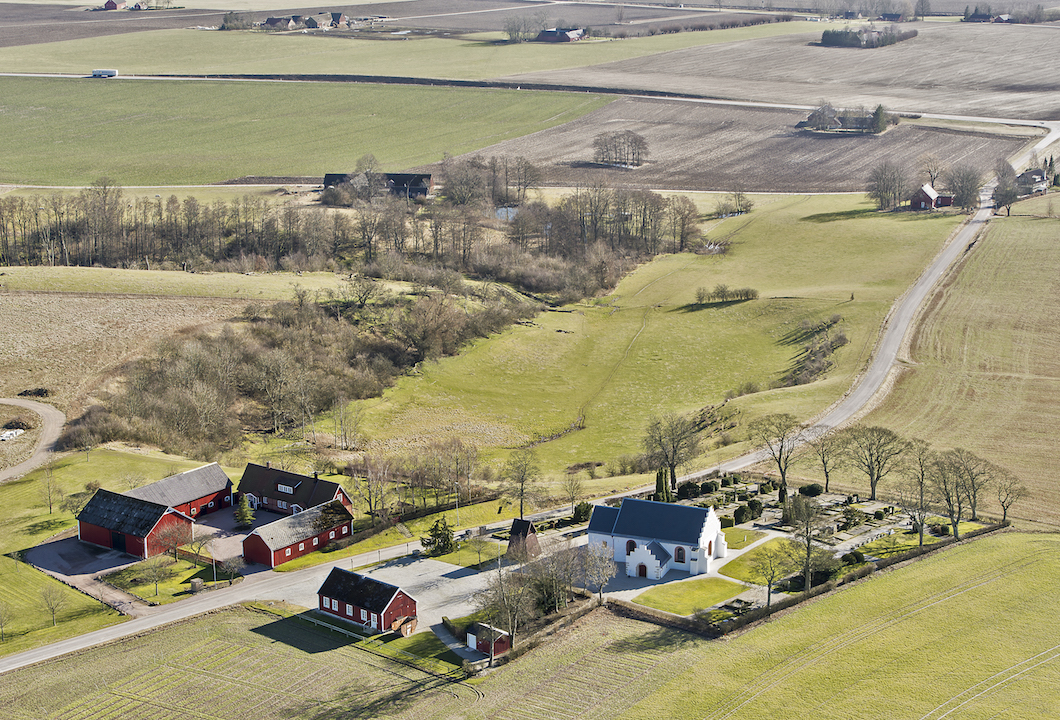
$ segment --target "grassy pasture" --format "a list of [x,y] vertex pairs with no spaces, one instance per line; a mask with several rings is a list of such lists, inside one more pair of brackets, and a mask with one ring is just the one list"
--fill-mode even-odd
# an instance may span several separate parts
[[809,28],[800,23],[780,23],[747,28],[671,34],[621,40],[550,45],[537,43],[497,44],[499,33],[480,40],[432,37],[395,42],[327,36],[249,32],[206,32],[190,30],[164,30],[0,49],[0,63],[7,72],[89,73],[93,67],[118,67],[123,74],[180,74],[203,75],[232,74],[350,74],[478,80],[535,71],[583,67],[697,46],[722,44],[803,32]]
[[[553,436],[584,416],[586,427],[538,446],[545,471],[553,472],[577,462],[603,461],[637,451],[649,416],[670,411],[685,412],[721,402],[726,391],[750,380],[765,388],[787,369],[799,350],[784,339],[804,319],[825,319],[838,312],[851,343],[836,353],[837,366],[822,382],[748,395],[729,404],[748,416],[783,410],[809,418],[841,395],[864,364],[886,310],[933,256],[958,221],[954,216],[879,215],[857,196],[780,196],[746,216],[726,220],[712,229],[709,237],[731,237],[733,249],[725,256],[672,255],[659,257],[625,278],[610,296],[540,315],[531,326],[516,326],[497,336],[473,344],[460,356],[421,366],[421,376],[404,378],[380,399],[366,400],[366,430],[376,450],[403,451],[448,434],[475,441],[496,459],[536,436]],[[693,305],[697,287],[757,287],[762,297],[753,302],[700,306]],[[703,456],[703,464],[743,449],[739,444]]]
[[679,582],[672,582],[647,590],[634,598],[633,602],[663,611],[685,616],[691,615],[698,610],[708,608],[738,595],[746,589],[744,586],[718,578],[704,578]]
[[122,185],[211,183],[244,176],[320,176],[335,169],[351,168],[359,156],[372,152],[385,169],[395,170],[440,160],[444,152],[459,154],[566,122],[605,104],[609,100],[597,95],[441,88],[323,84],[194,82],[156,80],[103,83],[80,79],[0,78],[0,132],[21,139],[0,149],[0,182],[26,184],[84,185],[105,175]]
[[[904,436],[920,436],[941,449],[962,446],[1013,471],[1031,489],[1032,497],[1016,505],[1010,516],[1060,524],[1060,488],[1055,481],[1060,469],[1054,447],[1060,415],[1060,285],[1056,269],[1060,264],[1060,219],[1021,215],[1025,212],[1046,213],[1051,197],[1016,204],[1013,217],[992,219],[987,234],[968,257],[957,276],[949,278],[932,299],[912,343],[910,365],[900,377],[891,395],[866,421],[887,426]],[[1001,513],[988,490],[982,510]]]
[[292,618],[235,607],[147,634],[1,676],[0,702],[11,719],[50,717],[92,720],[119,717],[141,717],[160,708],[178,708],[181,715],[217,718],[276,720],[281,718],[376,717],[399,712],[406,718],[451,717],[473,702],[473,691],[355,647],[353,640]]
[[[124,619],[119,613],[25,564],[7,557],[0,557],[0,601],[8,606],[12,617],[4,629],[5,640],[0,645],[0,656],[28,650],[67,638],[83,634],[120,622]],[[41,593],[44,587],[52,588],[60,592],[65,604],[56,612],[56,624],[53,628],[50,612],[42,602]]]

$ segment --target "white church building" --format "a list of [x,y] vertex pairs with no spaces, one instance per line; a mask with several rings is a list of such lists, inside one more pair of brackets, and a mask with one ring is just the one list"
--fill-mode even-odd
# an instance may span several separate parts
[[624,498],[619,508],[599,505],[594,507],[588,530],[589,546],[602,544],[613,549],[614,560],[625,564],[627,576],[660,579],[670,570],[679,570],[694,575],[710,572],[713,560],[727,556],[727,544],[718,518],[712,507],[708,509],[683,505]]

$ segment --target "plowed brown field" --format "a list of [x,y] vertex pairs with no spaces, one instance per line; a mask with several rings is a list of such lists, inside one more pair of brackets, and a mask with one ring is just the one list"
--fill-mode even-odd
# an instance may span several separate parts
[[[884,159],[902,164],[915,176],[919,156],[932,152],[949,163],[970,162],[987,171],[999,157],[1010,155],[1022,146],[1027,139],[901,124],[879,136],[838,136],[806,133],[793,128],[806,114],[799,111],[756,109],[671,100],[623,98],[574,122],[486,148],[480,156],[525,156],[545,168],[548,184],[568,186],[598,182],[661,189],[728,190],[738,187],[751,191],[794,192],[835,192],[864,190],[869,171]],[[649,161],[639,168],[625,169],[594,165],[592,143],[598,133],[630,129],[646,137],[649,147]]]

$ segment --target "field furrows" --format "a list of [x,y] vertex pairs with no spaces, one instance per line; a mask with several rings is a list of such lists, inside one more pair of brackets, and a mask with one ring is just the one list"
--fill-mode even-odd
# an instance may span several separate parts
[[739,694],[725,701],[713,712],[705,716],[704,720],[723,720],[776,687],[792,681],[793,677],[819,662],[829,659],[837,652],[903,623],[913,616],[986,585],[1001,580],[1019,571],[1032,567],[1050,552],[1044,547],[1013,562],[982,573],[937,592],[918,597],[915,601],[894,610],[886,616],[876,618],[851,628],[824,641],[812,645],[747,683]]

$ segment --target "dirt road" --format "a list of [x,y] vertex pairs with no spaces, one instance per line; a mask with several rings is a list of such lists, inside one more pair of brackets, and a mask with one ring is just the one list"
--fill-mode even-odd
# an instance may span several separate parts
[[17,406],[34,412],[42,419],[42,432],[36,449],[29,459],[11,468],[0,470],[0,484],[22,476],[48,461],[58,438],[66,421],[66,415],[51,405],[20,398],[0,398],[0,404]]

